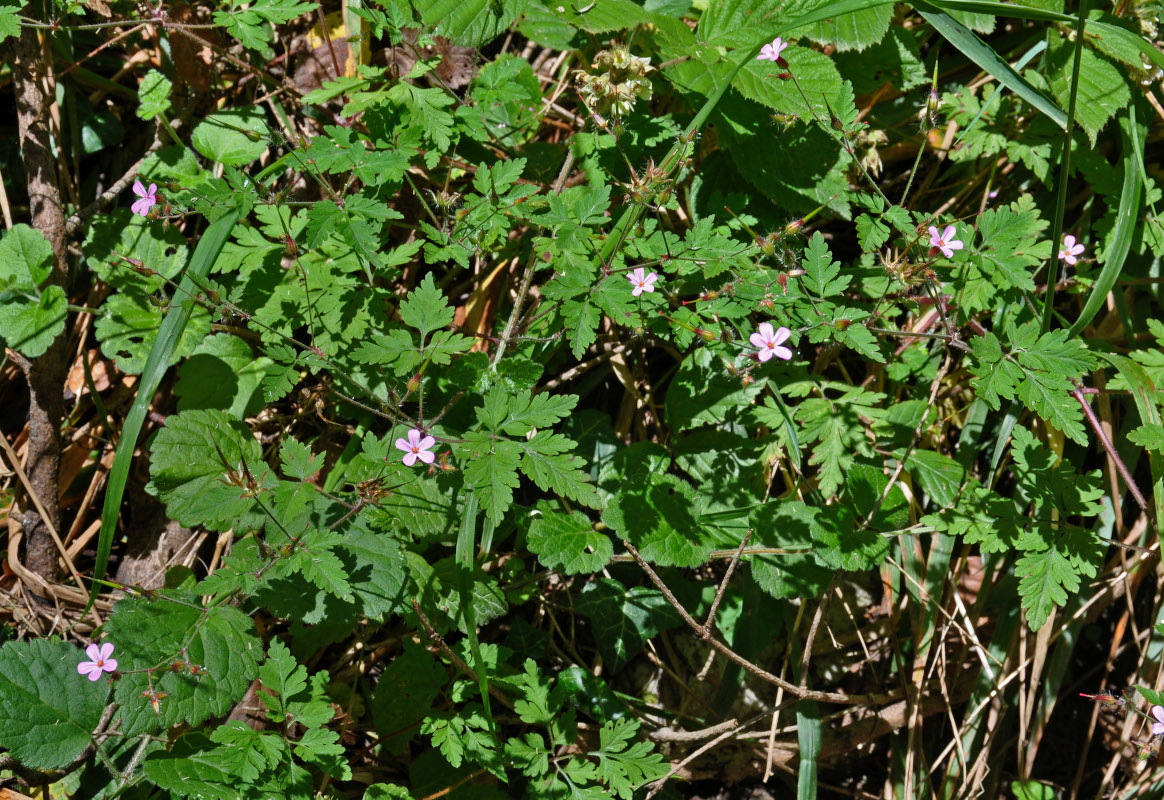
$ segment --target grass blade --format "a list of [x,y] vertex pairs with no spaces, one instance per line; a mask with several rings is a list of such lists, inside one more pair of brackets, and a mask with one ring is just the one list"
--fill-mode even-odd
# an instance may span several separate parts
[[100,588],[100,581],[104,579],[125,487],[135,447],[151,401],[169,366],[172,355],[192,313],[197,292],[196,280],[204,279],[226,243],[239,215],[237,210],[231,210],[208,227],[196,247],[176,293],[184,297],[180,304],[171,307],[164,319],[146,362],[134,402],[125,420],[107,482],[91,590],[85,613],[93,606]]
[[936,5],[920,1],[914,3],[920,14],[948,41],[982,69],[1038,110],[1046,115],[1061,128],[1068,129],[1068,115],[1052,100],[1029,83],[990,47],[971,31]]
[[1128,114],[1121,119],[1124,179],[1112,242],[1106,261],[1081,313],[1069,329],[1069,336],[1075,336],[1090,322],[1101,308],[1120,275],[1131,246],[1139,211],[1142,185],[1140,174],[1136,161],[1139,154],[1135,135],[1136,117],[1134,103],[1128,106]]
[[822,738],[822,724],[818,702],[810,700],[802,700],[797,703],[797,730],[800,761],[798,775],[797,800],[815,800],[817,796],[817,760],[820,754]]

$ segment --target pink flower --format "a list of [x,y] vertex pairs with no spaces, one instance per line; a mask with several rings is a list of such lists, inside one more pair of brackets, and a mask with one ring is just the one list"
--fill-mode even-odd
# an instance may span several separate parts
[[157,203],[156,194],[156,185],[152,183],[147,190],[140,181],[135,181],[133,187],[134,193],[140,198],[132,204],[131,209],[134,214],[138,214],[142,216],[147,216],[151,208]]
[[637,297],[644,291],[653,293],[654,289],[654,282],[658,279],[658,275],[653,272],[645,274],[644,268],[640,267],[627,275],[628,279],[634,287],[632,295]]
[[1077,243],[1076,237],[1069,234],[1064,237],[1063,248],[1058,254],[1059,260],[1064,260],[1069,264],[1074,266],[1077,262],[1077,256],[1081,255],[1085,248],[1081,243]]
[[418,459],[427,465],[434,462],[436,455],[429,450],[435,445],[436,441],[431,435],[422,437],[421,431],[415,428],[408,431],[407,440],[399,437],[394,444],[400,450],[404,451],[403,462],[406,466],[413,466]]
[[953,256],[953,251],[963,249],[964,243],[954,238],[956,234],[956,230],[955,226],[949,225],[940,236],[937,228],[933,226],[929,227],[932,248],[935,248],[941,251],[945,257],[950,258]]
[[758,356],[761,362],[768,362],[774,355],[785,360],[791,360],[793,353],[791,349],[781,346],[792,335],[788,328],[784,327],[774,330],[771,323],[765,322],[760,324],[758,332],[750,335],[749,341],[759,349]]
[[78,674],[88,675],[90,681],[96,681],[101,677],[103,672],[113,672],[118,668],[118,662],[110,657],[114,649],[114,645],[108,641],[99,646],[95,642],[87,646],[85,653],[92,661],[81,662],[77,667]]
[[1157,721],[1152,724],[1151,732],[1154,736],[1158,736],[1164,734],[1164,707],[1155,704],[1150,710],[1151,715]]
[[789,45],[783,41],[780,37],[777,37],[770,43],[763,45],[760,55],[757,56],[757,60],[767,60],[776,62],[781,60],[781,54]]

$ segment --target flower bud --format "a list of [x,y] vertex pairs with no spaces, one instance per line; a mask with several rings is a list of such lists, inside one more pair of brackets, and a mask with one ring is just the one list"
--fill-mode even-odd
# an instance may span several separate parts
[[422,375],[421,373],[417,373],[408,380],[406,387],[406,394],[412,394],[418,391],[421,385]]
[[716,335],[711,331],[699,328],[695,328],[694,331],[696,335],[706,342],[711,342],[716,339]]

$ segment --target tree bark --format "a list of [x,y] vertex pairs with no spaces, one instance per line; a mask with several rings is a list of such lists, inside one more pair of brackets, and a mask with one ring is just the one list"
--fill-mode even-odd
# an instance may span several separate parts
[[[17,118],[23,164],[27,178],[31,225],[46,236],[53,249],[53,267],[46,285],[66,286],[67,260],[64,213],[50,141],[50,105],[53,101],[50,53],[42,48],[36,28],[24,27],[19,38],[12,42],[13,75],[17,106]],[[67,335],[63,331],[42,356],[32,359],[17,355],[16,361],[24,372],[30,393],[29,434],[24,467],[33,489],[49,517],[46,522],[28,502],[25,515],[26,567],[52,583],[58,578],[57,553],[45,522],[60,532],[59,479],[61,445],[60,428],[63,418],[63,395],[66,372]]]

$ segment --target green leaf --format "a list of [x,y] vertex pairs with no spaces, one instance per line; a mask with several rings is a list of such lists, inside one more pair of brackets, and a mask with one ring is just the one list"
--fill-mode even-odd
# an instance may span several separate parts
[[747,385],[727,374],[722,361],[705,347],[691,352],[680,366],[667,391],[666,402],[667,420],[676,432],[706,424],[723,423],[735,418],[763,389],[763,380]]
[[521,444],[523,452],[520,464],[522,472],[544,491],[550,491],[592,508],[597,508],[600,504],[596,490],[590,482],[590,476],[583,468],[586,462],[572,454],[576,444],[566,436],[541,431],[528,441]]
[[429,271],[419,285],[414,288],[400,307],[401,318],[404,323],[420,332],[422,340],[431,332],[451,325],[454,317],[454,310],[447,302],[442,291],[435,285],[433,273]]
[[[262,384],[274,362],[264,356],[256,357],[250,345],[240,337],[225,333],[208,336],[199,340],[199,334],[205,335],[200,324],[189,337],[183,336],[182,345],[197,343],[191,355],[183,361],[177,370],[178,379],[173,392],[178,396],[178,411],[200,409],[221,409],[233,418],[240,419],[257,414],[263,406]],[[180,347],[177,355],[183,354],[188,347]]]
[[647,783],[668,774],[670,765],[664,761],[661,754],[652,752],[653,744],[644,741],[631,743],[638,731],[639,725],[637,721],[626,718],[605,723],[599,732],[599,750],[588,753],[598,759],[597,777],[607,785],[608,789],[623,800],[631,800],[634,791]]
[[20,36],[20,24],[19,13],[24,4],[24,0],[15,0],[15,4],[11,0],[7,0],[0,8],[0,43],[9,38],[14,38]]
[[840,266],[838,262],[833,261],[828,246],[820,232],[816,231],[805,249],[803,267],[805,271],[802,283],[820,297],[825,298],[841,293],[852,281],[849,275],[840,276]]
[[52,284],[39,293],[39,298],[14,297],[4,298],[5,293],[0,293],[0,334],[10,347],[30,358],[35,358],[43,354],[63,330],[66,322],[68,301],[64,289]]
[[[0,745],[26,767],[45,771],[63,768],[75,760],[90,743],[92,733],[96,730],[109,695],[109,679],[104,675],[96,682],[77,674],[77,666],[88,659],[83,650],[63,642],[47,639],[33,639],[28,641],[9,641],[0,648]],[[121,659],[121,652],[115,652],[115,657]]]
[[798,779],[797,800],[816,800],[818,784],[817,777],[817,760],[820,754],[822,739],[822,728],[821,715],[818,703],[812,700],[802,700],[797,702],[796,708],[798,744],[800,751],[800,763],[798,771]]
[[479,499],[482,507],[489,515],[494,525],[499,524],[513,501],[513,490],[520,484],[517,472],[523,448],[517,443],[507,439],[497,438],[482,432],[471,432],[465,435],[465,444],[458,447],[459,453],[465,461],[464,473],[467,481]]
[[630,0],[605,0],[601,3],[589,3],[585,4],[573,3],[556,4],[552,1],[548,4],[557,19],[561,20],[591,34],[598,34],[627,29],[648,22],[650,18],[643,6]]
[[216,753],[210,752],[184,757],[174,757],[167,754],[154,754],[146,758],[143,765],[144,775],[161,789],[170,791],[180,796],[192,797],[198,800],[237,800],[239,796],[238,779]]
[[136,111],[138,118],[145,120],[149,120],[168,111],[171,106],[169,98],[172,88],[172,83],[159,71],[151,69],[144,76],[138,89],[139,105]]
[[149,490],[167,504],[167,513],[174,519],[191,526],[201,524],[218,531],[238,526],[241,517],[255,508],[254,498],[247,495],[247,487],[230,484],[231,472],[245,480],[243,466],[260,485],[272,486],[270,481],[264,482],[266,467],[259,445],[245,425],[229,418],[221,411],[195,410],[169,416],[153,441],[151,452]]
[[839,15],[809,26],[802,32],[811,39],[821,44],[833,44],[838,52],[853,50],[861,51],[880,42],[889,29],[893,14],[893,6],[881,5]]
[[1164,425],[1157,423],[1144,424],[1132,431],[1127,436],[1128,440],[1142,447],[1164,453]]
[[795,416],[802,427],[801,438],[805,443],[817,442],[808,464],[820,467],[819,480],[821,493],[828,497],[832,497],[844,482],[845,473],[853,463],[857,454],[871,454],[865,435],[866,426],[862,418],[874,421],[884,416],[885,411],[878,406],[886,396],[857,388],[846,388],[841,397],[827,397],[805,399],[796,409]]
[[977,361],[969,369],[976,376],[971,382],[978,395],[996,410],[1000,407],[999,399],[1019,399],[1032,411],[1080,444],[1086,444],[1087,436],[1082,424],[1082,413],[1077,402],[1069,393],[1080,376],[1094,367],[1095,359],[1081,340],[1068,338],[1065,328],[1039,335],[1038,324],[1032,321],[1018,327],[1008,326],[1011,352],[1004,352],[998,338],[991,332],[971,340],[971,347]]
[[[182,594],[174,599],[147,600],[133,597],[119,601],[105,626],[107,634],[118,643],[117,656],[122,675],[115,685],[115,698],[119,705],[124,735],[147,730],[165,729],[184,722],[194,726],[211,717],[225,714],[243,695],[258,672],[258,662],[262,654],[252,620],[237,609],[227,605],[201,608],[195,595]],[[148,696],[152,685],[153,691],[162,692],[155,712]]]
[[250,163],[266,151],[270,132],[261,111],[253,108],[245,110],[224,111],[210,116],[197,125],[191,135],[191,142],[195,149],[205,157],[228,166],[239,166]]
[[395,657],[380,676],[373,695],[372,712],[376,728],[388,750],[394,753],[402,752],[417,731],[419,722],[433,708],[433,702],[448,679],[445,670],[422,645],[405,640],[402,653]]
[[[287,700],[307,689],[307,669],[297,662],[283,642],[277,638],[272,640],[268,648],[268,656],[258,671],[258,676],[264,687],[277,695],[279,704],[284,707]],[[283,720],[275,719],[277,723]]]
[[643,481],[624,486],[615,494],[602,514],[602,520],[620,536],[632,542],[646,561],[663,566],[697,567],[707,562],[712,546],[710,540],[703,532],[702,516],[705,502],[695,488],[673,475],[651,474]]
[[51,275],[53,254],[51,244],[43,233],[23,223],[17,223],[0,241],[0,291],[14,290],[35,291]]
[[1028,553],[1017,561],[1015,569],[1020,579],[1019,590],[1030,630],[1040,630],[1055,606],[1063,606],[1067,601],[1067,592],[1077,592],[1081,583],[1068,557],[1059,548],[1054,546],[1044,551]]
[[545,567],[552,569],[560,568],[567,574],[590,573],[599,571],[608,563],[613,554],[613,544],[608,536],[594,530],[591,521],[577,511],[570,514],[547,513],[532,522],[527,536],[528,547]]
[[[1092,146],[1096,144],[1098,133],[1116,112],[1128,105],[1131,95],[1125,78],[1119,69],[1086,46],[1082,52],[1082,58],[1078,75],[1078,94],[1075,118],[1087,134]],[[1068,105],[1074,60],[1074,44],[1058,36],[1051,30],[1046,65],[1046,71],[1052,91],[1063,107]]]
[[292,478],[303,481],[318,473],[323,466],[323,456],[314,454],[310,447],[300,442],[294,436],[289,436],[283,440],[280,451],[280,461],[283,467],[284,474]]
[[752,577],[763,590],[775,598],[796,597],[816,597],[826,588],[832,577],[833,571],[818,564],[813,555],[813,526],[818,510],[796,500],[777,503],[765,503],[755,510],[751,521],[754,534],[752,545],[784,551],[778,553],[751,556],[750,568]]
[[864,520],[863,516],[858,519],[851,507],[833,505],[822,508],[815,518],[812,530],[814,542],[814,556],[819,564],[833,570],[862,571],[874,568],[882,563],[889,550],[890,540],[871,529],[857,530],[858,523]]
[[454,44],[466,47],[479,48],[501,35],[517,20],[528,4],[528,0],[434,0],[419,6],[425,24],[436,24],[435,34],[446,37]]
[[600,579],[587,585],[578,596],[575,606],[580,614],[590,619],[595,639],[606,663],[612,669],[617,669],[642,650],[646,641],[661,631],[678,625],[681,621],[660,591],[652,588],[634,587],[628,590],[620,583],[611,579]]
[[334,532],[316,529],[304,534],[290,559],[290,565],[312,583],[324,591],[342,600],[350,602],[354,597],[347,578],[347,571],[343,563],[333,550],[343,542],[343,537]]

